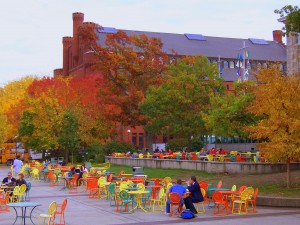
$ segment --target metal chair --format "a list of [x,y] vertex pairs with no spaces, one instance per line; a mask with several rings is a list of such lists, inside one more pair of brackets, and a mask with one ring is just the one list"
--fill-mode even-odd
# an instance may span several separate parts
[[40,219],[42,218],[44,222],[42,223],[45,225],[46,225],[46,220],[48,219],[47,225],[48,225],[52,222],[54,222],[54,213],[56,210],[56,202],[54,201],[52,202],[51,202],[48,208],[48,213],[46,214],[40,214],[38,218],[38,225],[40,225]]

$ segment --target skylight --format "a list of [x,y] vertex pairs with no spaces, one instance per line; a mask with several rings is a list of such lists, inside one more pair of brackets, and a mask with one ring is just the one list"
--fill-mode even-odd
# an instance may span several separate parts
[[199,34],[183,34],[190,40],[195,40],[202,41],[206,41],[205,37],[203,35]]
[[249,39],[253,44],[262,45],[268,45],[269,44],[266,40],[262,39],[250,38]]
[[99,32],[102,33],[117,33],[117,29],[112,27],[102,27],[102,29],[98,29]]

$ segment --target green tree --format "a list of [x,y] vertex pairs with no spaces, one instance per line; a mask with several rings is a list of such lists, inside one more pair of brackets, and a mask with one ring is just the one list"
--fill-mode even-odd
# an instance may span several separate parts
[[59,132],[58,139],[59,148],[61,148],[65,153],[65,158],[68,162],[68,158],[70,151],[72,155],[72,164],[74,160],[74,151],[75,153],[79,150],[81,141],[80,140],[79,129],[79,125],[77,115],[73,112],[69,110],[67,110],[64,114],[62,120]]
[[299,6],[286,5],[280,9],[276,9],[274,12],[277,14],[279,14],[281,18],[285,18],[285,25],[283,28],[284,34],[288,34],[286,35],[293,34],[297,33],[296,34],[300,32],[300,11],[298,7]]
[[235,83],[236,94],[228,93],[225,95],[221,95],[215,96],[211,98],[211,108],[209,112],[205,115],[205,119],[207,127],[212,133],[218,136],[230,137],[233,136],[240,136],[247,137],[248,133],[244,131],[244,128],[250,125],[254,125],[258,118],[252,113],[248,112],[246,109],[254,98],[250,90],[254,84],[251,80],[243,83]]
[[216,92],[221,92],[223,86],[222,81],[219,77],[219,72],[216,64],[210,63],[206,57],[200,56],[195,57],[187,57],[180,60],[168,70],[165,78],[165,82],[158,87],[151,87],[147,92],[145,100],[140,106],[143,113],[150,118],[150,122],[146,127],[147,130],[154,134],[174,134],[185,138],[190,145],[191,142],[191,136],[196,137],[206,133],[206,129],[204,125],[203,114],[208,111],[210,100],[210,96],[216,95]]

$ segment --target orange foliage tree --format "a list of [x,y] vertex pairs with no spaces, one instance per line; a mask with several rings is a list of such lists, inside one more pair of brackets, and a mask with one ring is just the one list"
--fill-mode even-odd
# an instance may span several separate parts
[[163,43],[157,38],[150,38],[143,34],[139,36],[135,35],[129,36],[123,31],[119,31],[115,33],[104,35],[101,31],[102,27],[95,24],[91,24],[88,26],[83,26],[80,32],[81,38],[85,44],[85,50],[94,52],[94,69],[101,72],[103,77],[97,81],[99,93],[99,103],[108,120],[119,122],[124,125],[129,125],[133,126],[146,124],[146,120],[138,107],[139,103],[143,101],[146,91],[150,85],[159,85],[163,79],[163,75],[169,63],[168,55],[162,51]]
[[256,125],[250,126],[247,130],[253,138],[259,139],[263,141],[258,146],[264,157],[272,162],[285,162],[287,165],[287,187],[290,187],[291,183],[290,170],[290,162],[293,160],[300,159],[300,141],[299,137],[300,129],[300,77],[298,73],[290,76],[283,76],[276,66],[272,67],[272,68],[260,70],[256,76],[258,81],[258,85],[252,91],[255,98],[248,108],[249,112],[253,113],[262,118]]

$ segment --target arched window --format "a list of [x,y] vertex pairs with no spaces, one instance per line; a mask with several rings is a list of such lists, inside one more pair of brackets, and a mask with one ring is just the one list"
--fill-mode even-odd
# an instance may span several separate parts
[[223,69],[224,68],[228,68],[229,64],[228,66],[228,61],[224,61]]
[[230,61],[230,66],[229,64],[230,68],[234,68],[235,67],[234,62],[235,61]]
[[260,70],[262,65],[260,64],[262,63],[257,63],[257,69]]

